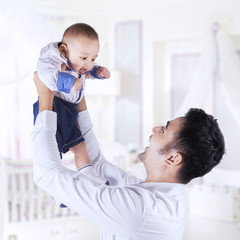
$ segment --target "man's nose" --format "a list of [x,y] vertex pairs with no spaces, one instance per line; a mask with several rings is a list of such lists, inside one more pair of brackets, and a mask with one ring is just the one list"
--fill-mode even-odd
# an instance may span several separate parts
[[160,132],[162,127],[158,126],[156,128],[155,126],[152,130],[153,134],[154,133]]

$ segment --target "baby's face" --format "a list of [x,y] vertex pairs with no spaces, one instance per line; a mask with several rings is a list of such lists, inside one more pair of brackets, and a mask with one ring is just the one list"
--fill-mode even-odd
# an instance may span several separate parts
[[71,63],[73,68],[77,73],[82,74],[83,74],[92,69],[93,67],[94,62],[98,55],[99,51],[99,42],[97,39],[95,40],[90,39],[84,36],[78,35],[80,36],[74,37],[73,37],[67,41],[67,51],[66,56]]

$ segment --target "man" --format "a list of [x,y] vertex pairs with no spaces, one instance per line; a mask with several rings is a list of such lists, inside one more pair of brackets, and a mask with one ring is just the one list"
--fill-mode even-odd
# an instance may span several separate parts
[[[198,109],[192,109],[185,116],[170,121],[164,126],[153,128],[149,141],[149,146],[138,156],[143,162],[146,169],[147,176],[145,180],[141,180],[109,163],[102,154],[97,141],[92,130],[92,125],[89,117],[84,98],[79,106],[79,113],[77,123],[85,139],[88,153],[91,162],[76,162],[79,171],[72,171],[63,167],[61,163],[55,137],[56,129],[56,113],[52,111],[52,105],[53,93],[43,85],[35,72],[34,78],[39,97],[39,112],[33,132],[34,158],[34,182],[51,195],[57,200],[90,220],[103,227],[101,239],[108,240],[112,239],[119,240],[147,240],[182,240],[186,219],[186,203],[184,193],[184,187],[191,179],[204,175],[219,163],[224,153],[224,139],[216,121],[213,117]],[[97,179],[96,176],[108,181],[108,185]]]

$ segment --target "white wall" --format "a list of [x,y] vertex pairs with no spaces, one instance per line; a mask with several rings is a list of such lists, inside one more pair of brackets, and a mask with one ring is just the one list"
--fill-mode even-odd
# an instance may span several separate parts
[[[188,40],[196,40],[204,38],[209,30],[212,23],[217,21],[223,24],[229,22],[232,27],[231,33],[240,35],[240,17],[238,12],[240,5],[239,0],[214,0],[210,1],[204,0],[101,0],[82,1],[72,0],[59,0],[44,1],[36,0],[11,0],[9,1],[0,1],[0,7],[3,9],[9,6],[15,11],[20,7],[26,9],[31,10],[32,14],[40,15],[44,13],[54,17],[62,17],[62,24],[58,26],[59,35],[68,26],[74,22],[79,21],[87,22],[97,29],[100,37],[101,47],[100,55],[98,61],[106,65],[112,70],[114,70],[114,50],[115,44],[114,39],[115,23],[137,20],[141,20],[143,28],[142,41],[143,90],[142,94],[143,98],[143,144],[147,144],[149,134],[154,123],[158,122],[158,117],[169,118],[168,104],[168,100],[165,95],[156,99],[164,99],[165,104],[160,111],[158,105],[155,104],[155,98],[153,92],[156,78],[160,78],[163,75],[157,76],[156,72],[159,68],[155,61],[155,45],[161,46],[166,42]],[[160,115],[155,113],[161,111]]]
[[[212,23],[217,21],[221,24],[225,24],[230,22],[232,34],[240,34],[240,21],[239,12],[240,2],[236,0],[218,0],[208,1],[204,0],[160,1],[152,0],[148,1],[142,0],[137,1],[117,0],[111,1],[107,1],[110,16],[110,29],[114,28],[115,23],[125,21],[138,20],[140,19],[143,23],[143,93],[143,114],[144,126],[143,142],[147,145],[147,140],[154,122],[154,112],[159,110],[153,108],[154,104],[153,92],[154,86],[154,71],[157,67],[154,62],[154,44],[169,41],[190,40],[203,39],[207,35]],[[164,116],[167,118],[170,116]]]
[[18,159],[16,158],[27,159],[31,158],[31,142],[29,136],[31,132],[33,124],[32,105],[36,100],[37,96],[32,79],[40,49],[50,42],[57,41],[61,41],[62,35],[66,27],[76,22],[86,22],[93,26],[98,32],[100,40],[100,53],[97,62],[102,65],[108,65],[108,18],[104,13],[104,1],[100,3],[97,1],[89,1],[87,5],[84,1],[76,1],[72,2],[64,1],[30,1],[17,0],[13,1],[0,1],[0,41],[2,56],[0,62],[1,66],[0,75],[0,107],[2,111],[0,121],[0,142],[1,148],[0,156],[5,158]]

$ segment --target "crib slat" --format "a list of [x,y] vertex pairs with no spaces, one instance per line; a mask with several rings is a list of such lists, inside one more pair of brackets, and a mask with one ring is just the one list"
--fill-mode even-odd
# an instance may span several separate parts
[[28,183],[29,188],[28,193],[28,211],[27,213],[29,221],[33,221],[34,219],[34,204],[35,200],[34,195],[34,186],[32,178],[32,173],[29,173],[29,179]]
[[37,188],[37,200],[36,198],[37,206],[37,220],[41,220],[43,219],[42,208],[43,192],[40,188]]
[[6,194],[8,198],[8,222],[31,222],[43,220],[48,220],[56,218],[76,216],[76,213],[68,209],[61,209],[52,197],[46,193],[41,189],[35,185],[33,181],[32,170],[32,165],[28,163],[29,164],[13,163],[6,164],[7,174],[7,189],[8,193]]
[[25,213],[26,209],[26,196],[28,196],[27,189],[27,187],[25,179],[25,175],[26,174],[22,173],[20,174],[19,175],[19,213],[20,221],[24,222],[25,220],[26,222],[26,217]]
[[6,165],[3,159],[0,159],[0,181],[1,185],[0,190],[0,204],[3,210],[4,211],[0,211],[0,217],[1,221],[0,228],[0,239],[4,239],[5,231],[6,231],[5,227],[8,222],[8,215],[9,211],[5,211],[8,210],[8,178],[8,174],[7,170]]
[[16,174],[12,174],[11,177],[11,190],[10,188],[11,193],[11,197],[10,202],[11,200],[11,206],[10,221],[15,222],[18,220],[17,213],[17,191],[18,193],[17,187],[16,180],[17,182],[16,176],[17,178]]

